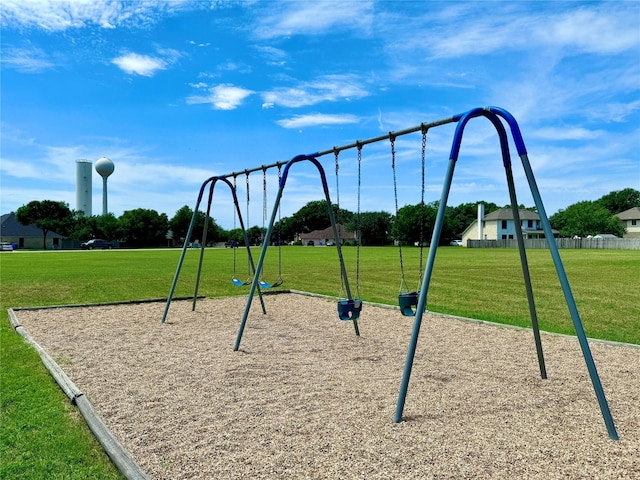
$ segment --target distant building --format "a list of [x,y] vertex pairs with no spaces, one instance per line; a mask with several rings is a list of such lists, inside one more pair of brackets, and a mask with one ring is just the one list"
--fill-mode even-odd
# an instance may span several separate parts
[[[513,217],[513,213],[511,209],[499,209],[482,217],[481,223],[478,227],[478,219],[474,220],[464,231],[462,237],[462,244],[467,246],[467,240],[493,240],[516,239],[516,226]],[[545,234],[542,228],[539,215],[535,212],[528,210],[519,210],[522,233],[524,238],[545,238]],[[558,232],[554,231],[554,235]]]
[[633,207],[616,215],[623,221],[626,231],[623,238],[640,238],[640,207]]
[[[37,249],[41,250],[43,246],[43,233],[41,229],[32,224],[25,226],[18,222],[14,214],[5,214],[0,217],[0,242],[4,242],[14,244],[20,249]],[[61,248],[63,236],[49,230],[46,240],[46,249],[56,249]]]
[[[307,233],[299,234],[299,238],[303,246],[328,246],[335,245],[335,241],[333,227],[331,226],[322,230],[317,230]],[[346,240],[355,240],[356,236],[354,232],[348,232],[341,224],[337,224],[338,231],[342,244]]]

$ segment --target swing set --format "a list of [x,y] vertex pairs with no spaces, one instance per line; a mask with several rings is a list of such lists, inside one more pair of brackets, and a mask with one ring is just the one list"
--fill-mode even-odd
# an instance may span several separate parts
[[[310,162],[317,168],[326,200],[329,218],[333,230],[340,269],[343,298],[338,299],[338,318],[352,322],[356,335],[360,335],[358,324],[362,309],[362,301],[359,297],[360,227],[360,196],[362,149],[365,145],[386,140],[390,141],[396,216],[398,212],[398,190],[396,174],[395,143],[397,137],[421,131],[422,139],[421,157],[422,175],[420,229],[420,263],[418,289],[409,292],[405,277],[402,242],[398,242],[400,261],[401,282],[398,303],[401,314],[414,319],[394,417],[396,423],[402,421],[408,388],[437,250],[443,226],[446,207],[465,127],[473,119],[483,117],[492,124],[498,135],[516,233],[518,247],[541,378],[547,378],[537,315],[524,242],[512,169],[506,125],[509,129],[524,170],[546,239],[554,239],[553,232],[535,180],[519,125],[509,112],[499,107],[481,107],[444,119],[422,124],[418,126],[319,152],[297,156],[288,161],[244,171],[247,177],[247,213],[249,200],[248,173],[263,170],[263,225],[266,218],[266,170],[273,167],[278,167],[279,186],[256,266],[254,264],[236,195],[235,178],[238,173],[209,178],[201,187],[187,238],[191,236],[197,213],[206,185],[211,182],[207,213],[208,218],[215,183],[221,180],[231,189],[236,213],[243,231],[247,248],[249,274],[252,278],[245,307],[233,351],[239,349],[251,305],[256,291],[266,314],[261,289],[276,286],[282,279],[280,262],[278,281],[271,286],[262,280],[262,269],[273,231],[276,217],[280,215],[280,204],[291,166],[303,162]],[[325,172],[317,158],[333,153],[335,158],[336,188],[339,209],[338,162],[339,152],[353,148],[357,148],[358,168],[358,206],[356,236],[357,241],[356,270],[356,297],[351,290],[342,253],[340,235],[331,202]],[[428,129],[456,122],[456,127],[429,248],[426,266],[423,274],[424,189],[426,138]],[[617,441],[618,436],[575,301],[555,242],[549,241],[548,245],[557,274],[609,437]],[[164,324],[186,250],[186,244],[181,255],[162,320]],[[193,304],[194,310],[204,248],[201,252]],[[234,177],[234,185],[227,181],[228,177]],[[202,237],[206,245],[206,230]]]

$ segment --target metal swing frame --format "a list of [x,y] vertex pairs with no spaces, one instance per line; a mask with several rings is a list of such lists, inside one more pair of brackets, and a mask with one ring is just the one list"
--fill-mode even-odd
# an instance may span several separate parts
[[[254,272],[254,277],[250,289],[234,347],[234,352],[239,350],[243,334],[256,289],[259,291],[260,273],[269,244],[275,220],[291,166],[299,162],[308,161],[314,164],[319,172],[327,204],[329,217],[333,230],[334,238],[339,239],[338,230],[331,202],[325,173],[323,167],[316,158],[318,154],[303,155],[292,158],[284,167],[271,216],[263,242],[258,263]],[[342,276],[347,296],[345,303],[339,303],[339,314],[349,314],[349,307],[352,314],[350,318],[353,324],[356,335],[360,335],[357,321],[359,315],[353,314],[354,310],[361,306],[361,301],[353,298],[349,284],[340,243],[336,242],[336,247]]]
[[403,412],[416,349],[437,249],[444,221],[445,211],[465,126],[471,119],[483,116],[491,122],[498,133],[516,230],[517,240],[541,376],[544,380],[547,376],[540,337],[538,322],[521,226],[513,176],[507,136],[502,120],[508,124],[529,185],[546,236],[551,254],[589,374],[609,436],[612,440],[618,440],[618,435],[575,302],[554,238],[550,223],[547,215],[533,174],[524,142],[518,125],[514,117],[504,109],[497,107],[485,107],[474,109],[452,118],[457,124],[433,233],[424,280],[421,288],[416,314],[399,393],[394,420],[397,424],[402,420]]
[[[289,169],[296,162],[311,161],[319,170],[335,238],[339,238],[324,171],[317,158],[324,155],[384,140],[424,129],[451,123],[457,123],[428,256],[427,266],[419,294],[418,303],[401,383],[394,419],[396,423],[402,421],[404,407],[423,316],[426,308],[428,291],[438,245],[444,221],[445,211],[465,126],[472,118],[485,117],[492,123],[498,134],[516,229],[517,240],[541,377],[547,378],[535,305],[521,226],[509,151],[507,135],[503,121],[508,125],[525,173],[540,219],[558,277],[588,371],[609,436],[613,440],[619,439],[582,323],[553,234],[533,173],[520,129],[514,117],[507,111],[498,107],[483,107],[450,117],[414,127],[308,155],[300,155],[290,160],[286,164],[259,259],[258,268],[253,267],[253,280],[234,348],[238,351],[249,311],[256,289],[262,300],[259,284],[259,274],[266,252]],[[202,185],[189,231],[190,238],[198,207],[206,184],[211,181],[225,180],[232,190],[236,207],[241,218],[235,191],[225,177],[238,175],[233,173],[222,177],[213,177]],[[342,276],[345,280],[348,300],[356,306],[349,287],[340,244],[336,243]],[[163,318],[164,323],[186,249],[185,246],[178,266]],[[353,319],[355,333],[359,335],[357,319]],[[276,163],[270,166],[279,166],[284,163]],[[245,172],[261,170],[257,168]]]
[[[255,272],[255,269],[247,234],[241,214],[236,192],[236,188],[228,181],[227,176],[214,176],[206,180],[201,186],[194,209],[192,217],[181,253],[176,270],[168,296],[161,323],[166,323],[167,315],[173,298],[188,246],[188,242],[193,233],[203,195],[207,185],[210,184],[204,227],[202,246],[200,250],[198,268],[192,303],[192,311],[195,311],[200,281],[205,248],[208,225],[215,186],[218,181],[221,181],[229,187],[231,191],[236,212],[238,216],[246,245],[249,265]],[[266,314],[266,308],[259,288],[258,292],[263,313]]]

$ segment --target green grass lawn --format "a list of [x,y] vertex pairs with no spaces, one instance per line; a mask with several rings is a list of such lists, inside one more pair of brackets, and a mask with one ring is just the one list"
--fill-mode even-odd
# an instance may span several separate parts
[[[0,478],[120,478],[118,474],[69,402],[44,369],[36,352],[13,332],[7,318],[6,308],[122,301],[164,297],[168,294],[180,254],[179,250],[39,252],[0,253]],[[528,327],[530,322],[518,252],[514,249],[473,249],[446,247],[438,249],[427,305],[428,310]],[[640,283],[640,251],[562,250],[561,255],[588,337],[640,344],[640,304],[637,300],[637,290]],[[336,296],[341,296],[339,268],[335,248],[282,247],[283,287]],[[573,334],[573,327],[549,252],[545,250],[528,250],[528,255],[540,326],[545,331]],[[389,247],[361,248],[359,296],[368,301],[396,304],[401,282],[398,249]],[[207,249],[199,293],[209,296],[244,295],[249,288],[233,286],[234,262],[233,249]],[[189,250],[187,253],[175,296],[193,295],[199,251]],[[419,248],[404,248],[403,252],[408,287],[415,290],[418,280]],[[278,248],[271,247],[266,258],[264,278],[272,282],[278,278]],[[343,248],[352,290],[356,291],[355,266],[356,248]],[[236,275],[244,281],[247,277],[246,253],[239,248],[236,258]],[[360,321],[366,323],[366,305]]]

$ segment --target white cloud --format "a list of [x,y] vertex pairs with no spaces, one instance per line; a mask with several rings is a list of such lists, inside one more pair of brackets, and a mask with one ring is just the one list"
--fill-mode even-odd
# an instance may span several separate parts
[[274,47],[268,46],[256,46],[255,49],[263,55],[267,60],[268,64],[273,65],[281,66],[285,64],[288,56],[288,53],[283,50]]
[[369,92],[363,88],[361,79],[354,75],[327,75],[311,82],[304,82],[295,87],[280,87],[264,93],[262,95],[264,103],[296,108],[304,106],[313,105],[325,101],[331,101],[348,100],[362,98],[369,95]]
[[187,0],[151,0],[128,2],[116,0],[2,0],[1,21],[3,27],[30,28],[37,28],[49,31],[60,31],[72,28],[79,28],[94,25],[104,28],[112,29],[118,26],[142,26],[154,23],[161,16],[174,13],[186,9],[192,9],[211,8],[215,7],[215,2],[191,2]]
[[[638,32],[638,9],[634,2],[607,2],[603,5],[571,8],[573,3],[559,4],[565,11],[554,10],[540,14],[527,6],[520,6],[517,2],[492,3],[496,10],[494,15],[484,15],[485,4],[469,2],[455,5],[435,14],[430,12],[422,17],[397,19],[392,17],[388,18],[386,28],[382,22],[385,33],[389,38],[388,47],[389,51],[424,51],[429,58],[457,58],[478,55],[499,54],[509,51],[528,51],[541,48],[560,53],[564,56],[580,53],[609,54],[633,51],[640,46],[640,36]],[[404,28],[400,28],[399,21],[403,22]]]
[[7,67],[15,69],[23,73],[39,73],[55,67],[55,65],[47,56],[44,51],[38,48],[16,48],[8,49],[2,56],[1,63]]
[[245,98],[255,93],[256,92],[229,84],[220,84],[209,89],[209,95],[205,96],[192,96],[187,98],[187,104],[204,104],[208,103],[212,105],[214,109],[223,110],[232,110],[241,105]]
[[285,128],[299,128],[312,126],[325,125],[351,124],[360,122],[357,116],[349,114],[309,114],[307,115],[300,115],[287,119],[277,121],[276,123]]
[[112,60],[113,63],[127,73],[132,74],[136,74],[149,77],[153,76],[158,70],[163,70],[167,68],[167,62],[160,58],[137,54],[135,53],[128,53]]
[[606,133],[602,130],[591,130],[580,127],[560,127],[556,128],[548,127],[538,129],[534,132],[534,136],[541,139],[557,141],[568,140],[589,140],[598,138]]
[[329,31],[350,30],[355,31],[359,34],[366,34],[370,32],[373,19],[374,5],[372,1],[358,0],[354,1],[340,0],[326,0],[319,2],[301,2],[293,0],[276,2],[266,2],[267,10],[263,10],[261,20],[255,31],[258,36],[264,38],[272,38],[281,36],[317,34]]

